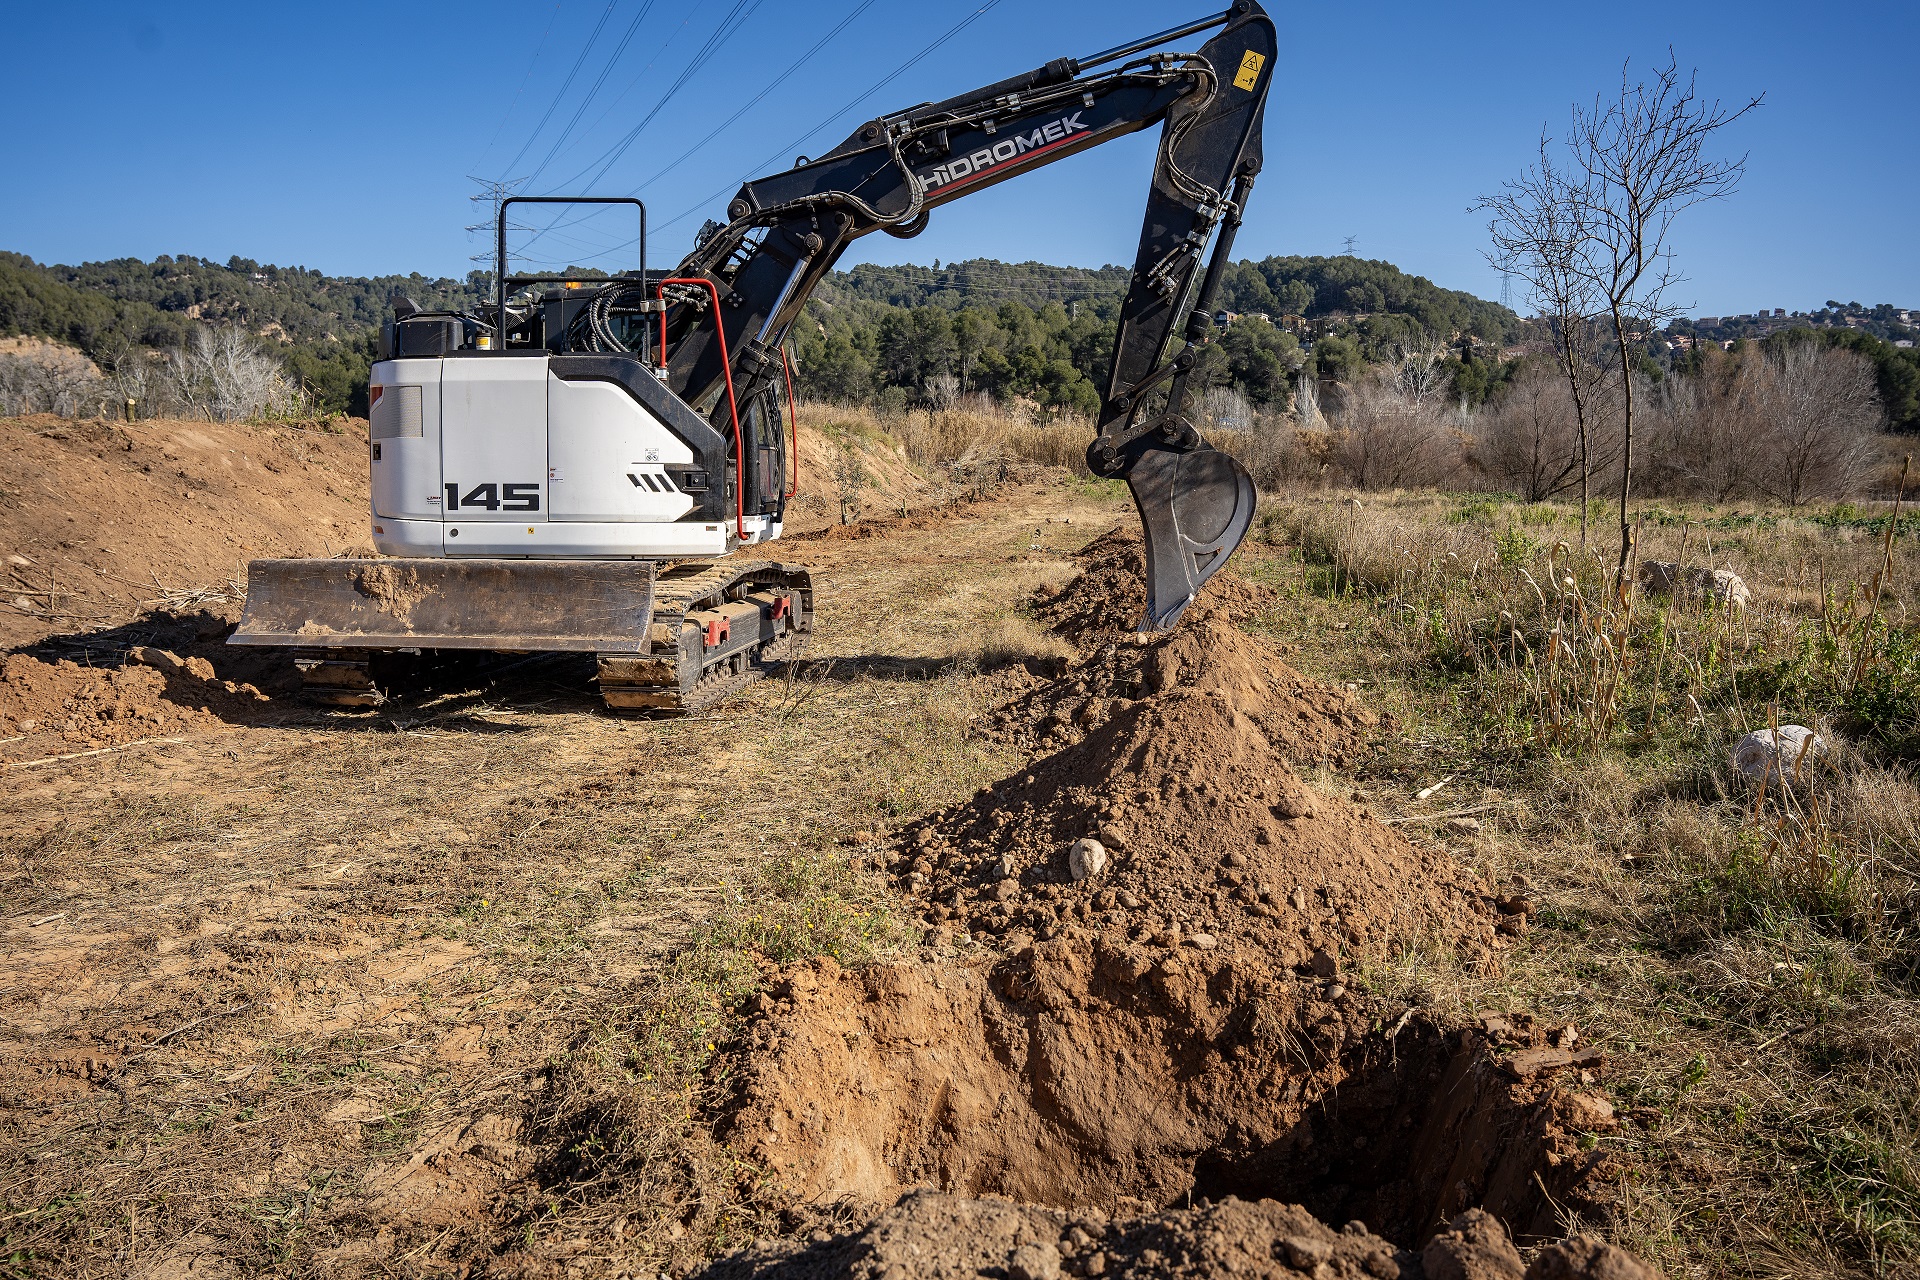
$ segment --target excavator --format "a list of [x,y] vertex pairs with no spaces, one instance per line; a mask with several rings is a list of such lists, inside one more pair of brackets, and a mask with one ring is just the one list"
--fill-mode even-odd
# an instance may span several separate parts
[[[935,208],[1155,124],[1162,127],[1145,217],[1087,461],[1094,475],[1124,479],[1143,522],[1146,562],[1143,632],[1170,629],[1247,533],[1256,499],[1248,472],[1208,444],[1187,416],[1190,377],[1212,331],[1221,277],[1260,165],[1263,111],[1277,50],[1274,24],[1256,0],[1237,0],[1229,10],[1079,59],[1064,57],[982,88],[868,120],[828,153],[745,183],[672,271],[647,271],[645,205],[626,197],[509,196],[499,204],[493,297],[469,312],[427,311],[398,296],[370,380],[371,558],[257,560],[249,566],[245,614],[229,643],[288,648],[308,691],[325,703],[366,708],[385,701],[385,656],[452,650],[594,654],[601,696],[609,708],[671,714],[704,709],[799,653],[812,627],[817,600],[807,568],[767,557],[796,491],[798,460],[788,336],[816,287],[855,240],[876,231],[903,238],[923,232]],[[637,224],[638,269],[599,279],[509,274],[508,210],[521,204],[631,205]],[[1191,52],[1171,42],[1219,29]]]

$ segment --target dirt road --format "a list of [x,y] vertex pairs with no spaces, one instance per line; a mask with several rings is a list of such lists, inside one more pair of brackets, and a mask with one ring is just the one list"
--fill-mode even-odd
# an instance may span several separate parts
[[[1010,750],[965,734],[968,719],[1006,696],[1006,664],[1056,645],[1012,613],[1037,585],[1070,575],[1065,557],[1122,514],[1112,495],[1062,482],[1030,487],[949,518],[904,522],[876,537],[802,540],[789,553],[815,564],[823,600],[812,668],[689,721],[617,720],[597,708],[586,667],[558,659],[437,670],[418,694],[376,714],[327,714],[260,700],[226,699],[195,722],[112,751],[8,766],[0,955],[0,1274],[185,1276],[259,1271],[426,1274],[484,1255],[499,1267],[610,1266],[631,1238],[679,1229],[668,1205],[606,1203],[580,1191],[575,1173],[598,1139],[580,1115],[582,1081],[595,1071],[630,1083],[654,1123],[685,1100],[723,984],[669,982],[665,967],[724,934],[778,959],[786,932],[830,931],[852,949],[899,929],[885,905],[844,873],[846,844],[962,797],[1010,766]],[[706,1004],[662,1014],[659,1052],[594,1063],[593,1037],[615,1011],[659,1010],[662,998]]]

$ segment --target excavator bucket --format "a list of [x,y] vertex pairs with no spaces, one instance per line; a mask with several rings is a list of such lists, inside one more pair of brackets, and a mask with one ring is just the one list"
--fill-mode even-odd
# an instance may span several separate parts
[[1141,631],[1156,632],[1173,628],[1205,582],[1223,567],[1250,527],[1257,500],[1255,487],[1247,471],[1234,458],[1205,446],[1190,452],[1148,447],[1135,461],[1125,476],[1141,518],[1145,537],[1146,601]]
[[456,648],[513,651],[644,652],[653,611],[655,570],[649,562],[618,561],[294,559],[251,562],[244,616],[229,643],[336,650]]

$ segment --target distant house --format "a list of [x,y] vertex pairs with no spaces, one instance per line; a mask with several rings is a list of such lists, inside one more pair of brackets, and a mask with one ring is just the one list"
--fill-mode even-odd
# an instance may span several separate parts
[[1914,341],[1909,339],[1897,339],[1894,344],[1897,348],[1910,349],[1915,346]]
[[1696,321],[1697,326],[1703,328],[1714,328],[1719,326],[1721,322],[1721,317],[1703,317]]

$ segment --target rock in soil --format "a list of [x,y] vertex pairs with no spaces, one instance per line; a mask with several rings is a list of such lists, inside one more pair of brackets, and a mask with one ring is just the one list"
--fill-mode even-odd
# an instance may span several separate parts
[[1824,741],[1808,727],[1788,724],[1773,730],[1759,730],[1745,734],[1737,741],[1730,754],[1732,767],[1753,782],[1769,781],[1776,786],[1804,781],[1827,752]]

